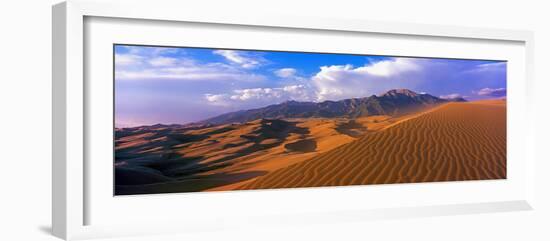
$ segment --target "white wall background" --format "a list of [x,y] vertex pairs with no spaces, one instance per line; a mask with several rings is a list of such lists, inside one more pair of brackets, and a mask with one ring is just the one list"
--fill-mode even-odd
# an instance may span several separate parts
[[[518,1],[484,0],[439,1],[435,0],[389,0],[365,1],[341,0],[335,1],[323,0],[309,1],[285,0],[269,1],[221,0],[217,1],[203,0],[192,4],[211,7],[212,14],[225,14],[259,10],[301,16],[324,16],[334,18],[347,18],[500,28],[535,30],[536,95],[538,115],[536,120],[538,139],[537,187],[535,211],[525,212],[440,217],[316,226],[305,224],[299,227],[273,230],[226,230],[222,232],[172,236],[128,238],[115,240],[286,240],[481,240],[550,240],[550,188],[549,159],[542,155],[550,143],[546,137],[550,135],[550,95],[550,75],[547,68],[550,51],[550,7],[546,1],[526,0]],[[21,0],[17,1],[4,1],[0,9],[0,190],[0,240],[57,240],[50,234],[51,178],[51,20],[51,5],[59,2],[51,0]]]

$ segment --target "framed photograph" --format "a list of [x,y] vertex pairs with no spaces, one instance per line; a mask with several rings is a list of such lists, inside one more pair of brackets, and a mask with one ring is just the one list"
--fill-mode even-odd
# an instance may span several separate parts
[[53,166],[53,231],[57,237],[72,239],[160,233],[186,232],[242,226],[266,226],[332,222],[522,210],[532,210],[534,170],[533,134],[530,107],[533,41],[532,32],[338,19],[316,19],[252,13],[248,16],[210,16],[203,10],[175,1],[156,3],[95,2],[74,0],[53,6],[53,118],[54,127]]

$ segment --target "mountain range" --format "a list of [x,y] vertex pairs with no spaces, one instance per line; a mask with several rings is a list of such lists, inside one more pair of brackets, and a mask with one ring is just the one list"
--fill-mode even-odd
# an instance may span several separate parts
[[308,118],[356,118],[368,116],[378,115],[399,116],[444,103],[451,102],[465,102],[466,100],[462,98],[447,99],[439,98],[429,94],[423,93],[419,93],[406,89],[392,89],[378,96],[374,95],[367,97],[346,99],[338,101],[310,102],[288,101],[278,104],[271,105],[261,108],[237,111],[224,114],[195,123],[192,125],[215,125],[233,123],[242,123],[260,119]]

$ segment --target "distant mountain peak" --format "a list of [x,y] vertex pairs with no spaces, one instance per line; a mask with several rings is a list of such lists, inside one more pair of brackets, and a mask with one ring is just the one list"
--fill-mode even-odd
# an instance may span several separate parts
[[419,94],[411,90],[407,89],[394,89],[390,90],[381,95],[382,96],[394,96],[403,95],[411,97],[415,97],[419,96]]
[[302,102],[294,100],[287,100],[281,103],[282,104],[297,104],[302,103]]
[[243,123],[259,119],[301,118],[353,118],[376,115],[386,115],[397,116],[413,112],[428,107],[452,101],[467,101],[463,99],[449,100],[436,97],[429,94],[419,94],[408,89],[392,89],[379,96],[373,95],[369,97],[347,99],[336,101],[329,100],[321,102],[302,102],[291,100],[261,108],[237,111],[224,114],[207,119],[200,122],[197,124],[210,124],[214,125],[232,123]]
[[448,101],[457,102],[467,102],[467,100],[462,97],[457,97],[453,98],[447,99]]

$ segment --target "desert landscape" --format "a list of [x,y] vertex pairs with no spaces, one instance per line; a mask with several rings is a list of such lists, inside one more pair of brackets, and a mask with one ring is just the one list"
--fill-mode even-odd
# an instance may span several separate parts
[[182,192],[241,190],[281,188],[310,187],[476,180],[506,179],[506,98],[467,101],[462,98],[439,98],[426,93],[419,93],[406,89],[392,89],[378,95],[334,101],[314,102],[289,101],[260,108],[227,113],[200,121],[181,125],[154,125],[123,128],[115,128],[115,195]]
[[448,103],[374,133],[366,134],[357,140],[298,164],[275,171],[244,185],[239,189],[289,188],[296,187],[335,186],[402,183],[502,179],[506,178],[506,121],[505,100],[464,103]]
[[226,191],[363,185],[507,179],[507,60],[501,60],[390,56],[383,55],[307,52],[114,44],[114,121],[113,142],[114,195]]

